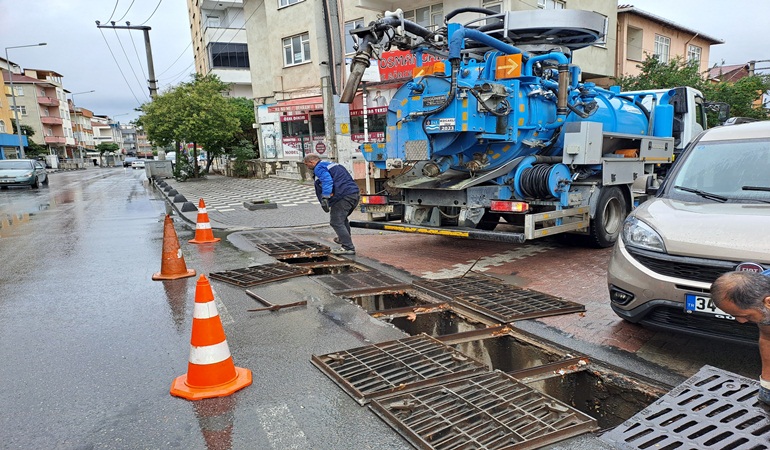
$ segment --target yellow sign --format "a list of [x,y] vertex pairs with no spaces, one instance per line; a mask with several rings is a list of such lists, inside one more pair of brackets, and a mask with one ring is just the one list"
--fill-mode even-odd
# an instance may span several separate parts
[[342,135],[343,134],[349,134],[349,124],[347,123],[341,123],[340,127]]

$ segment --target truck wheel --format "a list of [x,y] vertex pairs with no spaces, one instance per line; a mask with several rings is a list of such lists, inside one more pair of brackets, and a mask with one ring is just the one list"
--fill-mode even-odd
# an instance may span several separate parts
[[603,187],[600,192],[595,214],[590,224],[590,233],[592,245],[599,248],[604,248],[612,246],[616,241],[622,229],[623,223],[629,211],[627,203],[621,191],[618,187]]

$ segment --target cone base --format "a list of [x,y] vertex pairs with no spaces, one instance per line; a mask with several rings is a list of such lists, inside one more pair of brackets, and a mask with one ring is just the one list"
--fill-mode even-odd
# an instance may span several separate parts
[[164,274],[161,272],[156,273],[152,276],[152,280],[158,281],[159,280],[173,280],[187,277],[191,277],[196,275],[196,271],[193,269],[188,269],[185,273],[173,274]]
[[232,381],[221,385],[209,387],[192,387],[187,385],[187,374],[177,377],[172,383],[170,394],[179,397],[194,401],[209,398],[228,396],[239,390],[252,384],[252,372],[248,369],[235,367],[236,374],[236,378]]
[[209,240],[200,240],[196,238],[193,239],[188,241],[190,243],[196,244],[213,243],[217,242],[221,240],[221,238],[213,238]]

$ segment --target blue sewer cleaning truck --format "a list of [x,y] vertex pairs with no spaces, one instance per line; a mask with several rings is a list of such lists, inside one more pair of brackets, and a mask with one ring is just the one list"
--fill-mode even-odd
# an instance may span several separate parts
[[[362,196],[362,212],[400,218],[399,222],[375,220],[353,222],[351,226],[519,243],[553,234],[583,235],[593,246],[608,247],[616,241],[628,211],[646,197],[645,188],[656,183],[661,172],[706,125],[706,106],[702,93],[688,87],[629,93],[580,81],[581,69],[572,63],[572,53],[603,39],[604,16],[584,10],[545,10],[496,12],[470,7],[448,13],[445,26],[434,31],[404,19],[400,9],[351,32],[358,49],[351,62],[351,73],[341,96],[341,103],[351,103],[369,62],[391,48],[414,51],[418,63],[427,52],[440,60],[415,69],[415,77],[399,88],[388,105],[385,143],[363,143],[361,149],[365,159],[377,168],[400,174],[387,180],[385,192]],[[452,18],[471,13],[477,18],[464,23],[454,23]],[[503,221],[510,225],[503,231],[493,231]]]

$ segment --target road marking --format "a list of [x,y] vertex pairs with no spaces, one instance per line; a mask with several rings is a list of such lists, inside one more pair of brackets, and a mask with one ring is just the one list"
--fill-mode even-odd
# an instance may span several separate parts
[[302,450],[310,448],[309,444],[306,437],[293,417],[287,405],[270,406],[257,409],[260,422],[272,449],[295,449]]
[[476,260],[470,260],[465,263],[459,263],[454,265],[450,268],[442,269],[436,272],[423,272],[422,278],[435,279],[452,278],[464,275],[470,268],[474,271],[482,272],[486,271],[488,267],[497,266],[510,262],[528,257],[555,248],[547,244],[540,245],[529,243],[514,250],[483,257],[476,262]]

